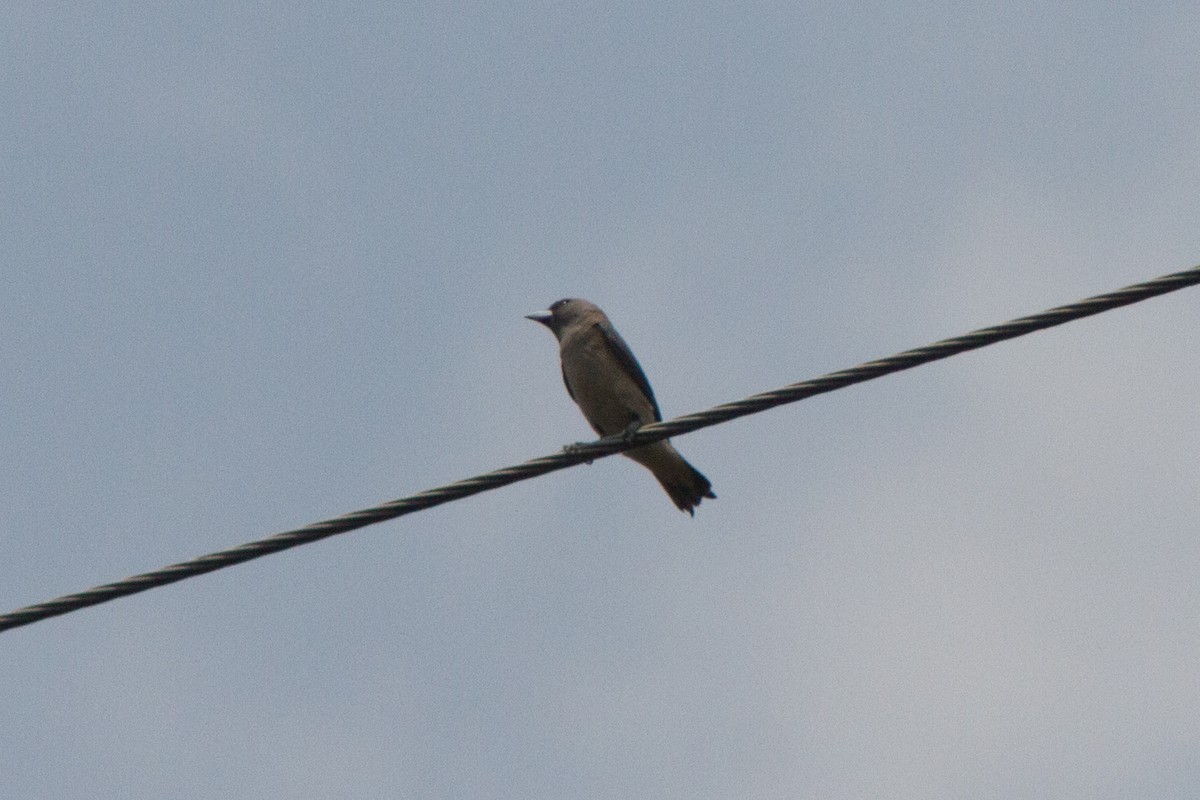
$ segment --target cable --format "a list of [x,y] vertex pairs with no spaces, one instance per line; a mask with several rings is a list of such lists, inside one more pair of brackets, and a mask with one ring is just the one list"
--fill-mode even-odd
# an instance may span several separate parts
[[586,462],[672,436],[676,436],[958,354],[1195,285],[1200,283],[1200,266],[1108,293],[880,359],[659,423],[644,426],[630,437],[613,437],[582,444],[557,453],[435,488],[424,492],[176,564],[0,615],[0,632],[248,561],[253,559]]

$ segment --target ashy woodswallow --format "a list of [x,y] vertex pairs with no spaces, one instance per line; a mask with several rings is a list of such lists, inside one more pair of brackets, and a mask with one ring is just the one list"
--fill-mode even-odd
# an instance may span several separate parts
[[[566,389],[596,433],[603,437],[629,433],[644,424],[661,421],[662,417],[649,382],[634,355],[600,308],[584,299],[561,299],[546,310],[526,317],[549,327],[559,341],[562,373]],[[651,471],[678,508],[692,515],[703,498],[716,498],[709,480],[686,461],[666,439],[622,453]]]

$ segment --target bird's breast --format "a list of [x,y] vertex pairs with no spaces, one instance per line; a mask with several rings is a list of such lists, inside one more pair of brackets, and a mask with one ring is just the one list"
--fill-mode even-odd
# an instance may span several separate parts
[[562,363],[564,376],[574,398],[588,422],[599,435],[604,436],[623,433],[634,419],[645,425],[654,421],[653,406],[634,380],[613,355],[609,346],[600,335],[564,339],[561,348]]

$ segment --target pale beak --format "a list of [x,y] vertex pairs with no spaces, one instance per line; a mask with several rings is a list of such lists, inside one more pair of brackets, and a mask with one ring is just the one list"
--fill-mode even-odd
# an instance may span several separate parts
[[538,322],[548,327],[552,327],[551,324],[553,317],[552,313],[548,311],[543,311],[528,315],[524,318]]

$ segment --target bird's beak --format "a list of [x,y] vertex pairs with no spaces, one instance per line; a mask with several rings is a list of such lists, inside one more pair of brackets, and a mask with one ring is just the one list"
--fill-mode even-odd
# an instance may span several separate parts
[[549,311],[543,311],[528,315],[524,318],[538,322],[548,327],[551,327],[551,323],[553,316]]

